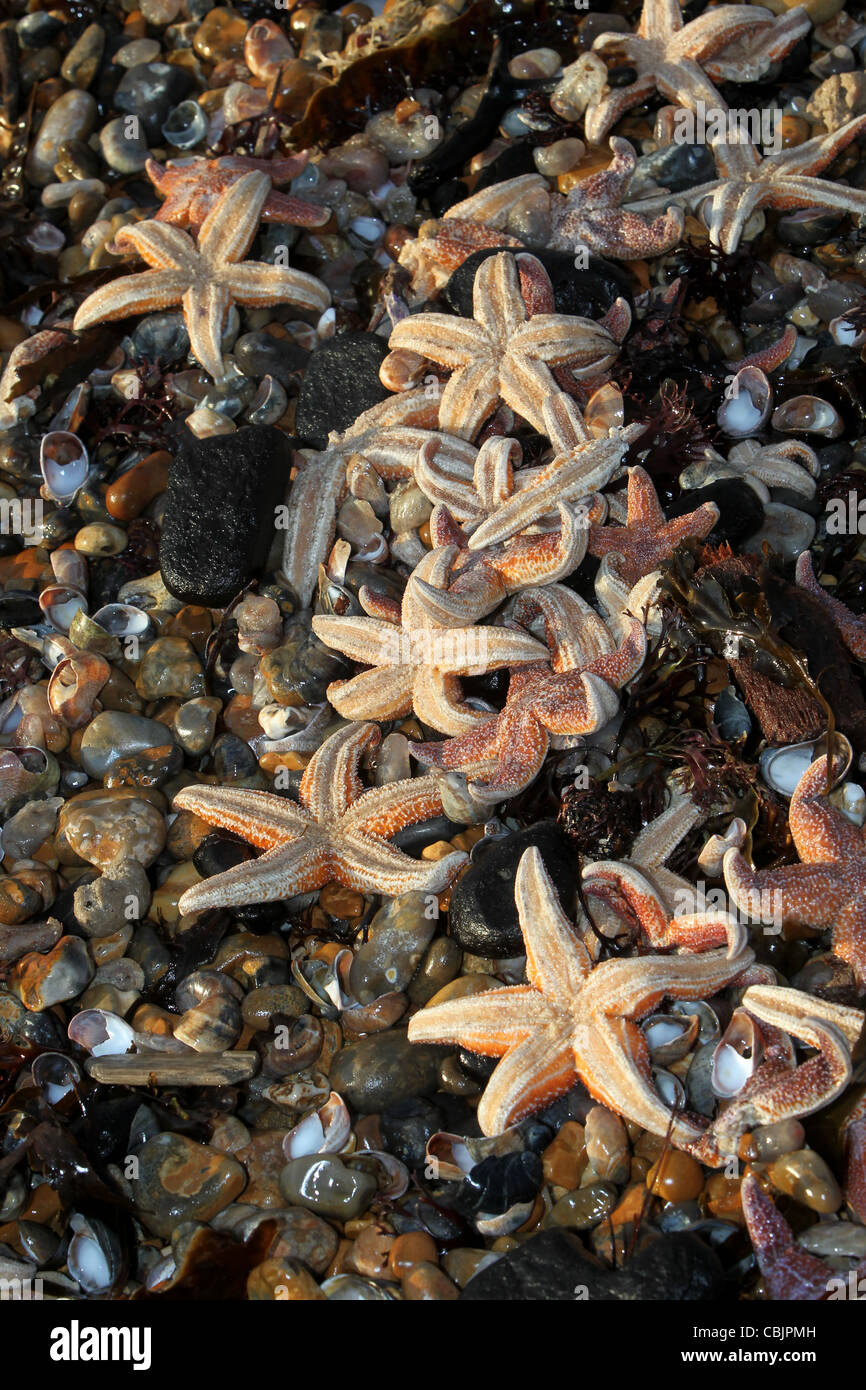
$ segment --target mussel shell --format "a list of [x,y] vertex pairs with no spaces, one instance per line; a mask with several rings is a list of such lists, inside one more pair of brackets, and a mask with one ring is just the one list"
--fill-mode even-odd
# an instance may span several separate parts
[[65,430],[53,430],[43,436],[40,447],[40,468],[43,476],[45,493],[49,498],[63,504],[70,502],[87,480],[90,465],[87,450],[77,435]]

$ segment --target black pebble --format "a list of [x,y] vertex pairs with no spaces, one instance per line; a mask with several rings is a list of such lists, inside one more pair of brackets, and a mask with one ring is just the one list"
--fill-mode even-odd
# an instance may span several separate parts
[[[607,312],[617,297],[624,297],[631,305],[631,291],[627,280],[619,268],[601,258],[590,256],[587,268],[579,270],[575,267],[573,256],[564,252],[527,248],[542,264],[550,277],[553,288],[556,312],[597,319]],[[462,317],[472,317],[472,297],[475,274],[482,261],[497,252],[497,247],[474,252],[451,276],[441,292],[441,298],[452,311]],[[514,248],[502,247],[500,251]]]
[[497,1156],[492,1155],[474,1166],[461,1185],[455,1201],[458,1210],[467,1215],[478,1212],[487,1215],[502,1214],[517,1204],[533,1202],[543,1180],[543,1164],[539,1154],[528,1151]]
[[437,218],[442,217],[451,207],[467,198],[469,190],[466,183],[458,179],[449,179],[437,187],[429,198],[429,202],[432,215]]
[[161,138],[161,128],[170,110],[186,98],[193,85],[193,77],[187,70],[175,64],[154,62],[136,65],[128,70],[118,85],[115,95],[115,105],[120,112],[136,115],[140,120],[149,143],[153,145],[158,144]]
[[533,156],[534,142],[530,137],[511,144],[487,165],[483,169],[474,186],[473,192],[479,192],[497,184],[525,174],[538,172]]
[[385,399],[390,394],[379,380],[379,368],[388,352],[387,340],[377,335],[358,331],[344,333],[332,338],[311,354],[299,395],[296,416],[296,433],[315,448],[324,449],[330,431],[343,431],[353,424],[360,414]]
[[524,945],[514,900],[514,881],[519,861],[526,849],[533,846],[538,848],[566,912],[570,914],[577,888],[578,876],[576,854],[566,837],[553,820],[547,820],[502,839],[494,840],[474,857],[471,864],[452,891],[449,913],[449,933],[462,949],[483,957],[505,958],[523,954]]
[[0,595],[0,628],[10,629],[14,627],[30,627],[43,622],[43,615],[35,596],[26,592],[12,591]]
[[551,1301],[586,1302],[588,1316],[594,1301],[708,1301],[721,1297],[724,1287],[724,1273],[718,1257],[697,1236],[687,1233],[663,1235],[642,1247],[620,1270],[611,1270],[585,1251],[578,1237],[569,1231],[548,1229],[534,1235],[474,1276],[461,1293],[461,1301]]
[[636,174],[649,176],[659,185],[669,189],[672,193],[695,187],[716,177],[714,160],[707,144],[672,144],[638,160]]
[[170,472],[160,549],[160,567],[166,588],[181,601],[223,608],[264,568],[273,537],[277,505],[282,503],[287,490],[291,460],[290,438],[272,426],[249,426],[231,434],[199,439],[189,437],[181,443]]
[[692,512],[705,502],[715,502],[720,512],[719,519],[711,535],[715,543],[727,542],[736,547],[760,530],[764,520],[764,508],[755,491],[744,481],[736,479],[723,479],[701,488],[686,491],[666,508],[666,516],[670,519]]
[[232,868],[255,857],[254,849],[245,842],[224,831],[219,830],[204,838],[193,853],[192,860],[195,869],[204,879]]
[[380,1131],[384,1149],[405,1164],[410,1171],[425,1168],[426,1146],[431,1136],[442,1128],[442,1115],[437,1106],[425,1098],[417,1097],[399,1102],[383,1112],[380,1118]]

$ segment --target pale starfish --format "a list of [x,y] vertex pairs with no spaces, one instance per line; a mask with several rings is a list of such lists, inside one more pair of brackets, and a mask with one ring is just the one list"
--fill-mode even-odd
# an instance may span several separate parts
[[437,892],[447,886],[468,856],[458,851],[436,862],[415,861],[387,842],[405,826],[443,813],[438,781],[431,776],[394,782],[365,791],[359,775],[360,757],[378,747],[382,734],[374,724],[357,724],[338,731],[325,741],[311,760],[300,783],[300,803],[267,792],[204,786],[185,787],[173,799],[176,810],[189,810],[210,824],[226,828],[266,851],[260,858],[236,866],[187,889],[178,902],[183,915],[220,906],[235,907],[252,903],[279,901],[323,887],[331,879],[357,891],[397,896],[410,891]]
[[588,548],[590,553],[599,558],[614,553],[622,557],[620,568],[626,581],[632,585],[652,572],[663,562],[672,556],[677,546],[688,540],[706,539],[718,520],[720,512],[714,503],[703,503],[691,513],[666,521],[654,485],[643,467],[635,466],[629,470],[626,520],[623,526],[591,527]]
[[756,440],[742,440],[730,449],[726,460],[713,449],[708,449],[705,457],[682,471],[679,481],[684,489],[703,487],[723,478],[743,478],[765,504],[770,501],[770,487],[783,487],[809,498],[814,496],[819,469],[818,459],[814,450],[801,441],[790,439],[762,445]]
[[355,454],[361,455],[386,482],[411,477],[418,453],[426,444],[435,447],[443,479],[450,479],[456,487],[467,486],[472,476],[476,451],[469,443],[435,429],[438,417],[438,400],[423,388],[391,397],[362,413],[346,432],[331,432],[326,451],[306,451],[288,497],[282,571],[303,607],[309,607],[316,586],[319,568],[330,550],[336,527],[336,512],[347,491],[347,462]]
[[140,274],[124,276],[96,290],[79,307],[73,323],[77,332],[101,321],[125,318],[182,304],[192,353],[215,380],[224,375],[220,341],[225,319],[233,302],[256,308],[288,302],[307,311],[322,312],[330,302],[330,293],[318,279],[301,271],[243,260],[258,230],[261,212],[270,190],[270,180],[260,172],[250,172],[231,184],[204,220],[196,246],[185,232],[158,221],[145,221],[123,227],[116,236],[117,248],[135,250],[153,269]]
[[[799,990],[779,987],[771,983],[754,983],[746,990],[713,1059],[725,1066],[725,1049],[739,1050],[745,1042],[752,1070],[737,1092],[726,1091],[730,1099],[692,1150],[693,1155],[714,1166],[737,1154],[741,1137],[758,1127],[806,1116],[822,1109],[846,1089],[852,1078],[852,1051],[863,1031],[864,1015],[861,1010],[824,1001]],[[792,1037],[815,1051],[798,1067]],[[772,978],[769,968],[754,966],[746,978],[757,978],[763,970]],[[756,1029],[752,1019],[764,1026]]]
[[851,612],[840,600],[836,599],[820,585],[814,573],[810,551],[804,551],[798,558],[796,565],[796,583],[819,600],[849,651],[860,660],[866,661],[866,619]]
[[[440,428],[470,440],[502,400],[539,430],[543,428],[542,404],[558,388],[550,367],[567,367],[574,378],[597,375],[616,359],[619,344],[631,321],[627,303],[619,298],[607,316],[612,332],[601,322],[554,313],[552,286],[541,264],[534,257],[504,252],[484,259],[476,274],[473,295],[474,319],[434,313],[410,315],[395,326],[388,343],[393,350],[417,354],[452,370],[438,403]],[[537,286],[530,309],[521,293],[517,262]]]
[[[152,159],[146,160],[145,171],[151,182],[164,199],[154,219],[197,232],[221,195],[246,173],[256,171],[267,175],[274,186],[292,181],[308,164],[308,152],[304,151],[285,158],[259,159],[237,156],[228,156],[211,160],[196,158],[179,163],[172,162],[165,166]],[[330,219],[332,209],[279,192],[270,191],[261,211],[261,221],[320,228]]]
[[[641,425],[616,426],[598,437],[591,432],[574,402],[564,392],[554,392],[543,401],[541,411],[541,425],[554,446],[554,457],[548,465],[535,471],[528,481],[501,502],[473,532],[468,541],[469,547],[474,550],[504,541],[536,523],[562,503],[572,505],[589,496],[608,483],[634,440],[644,431]],[[598,534],[600,528],[594,526],[589,535]]]
[[401,605],[363,587],[358,598],[368,617],[314,617],[311,624],[320,641],[371,668],[350,679],[332,683],[327,690],[328,700],[344,718],[397,719],[414,711],[423,722],[444,733],[462,733],[487,717],[463,702],[458,676],[534,663],[546,656],[546,648],[522,629],[501,627],[449,627],[436,623],[417,600],[416,587],[420,579],[437,588],[446,584],[454,556],[452,547],[428,552],[409,578]]
[[684,222],[682,210],[673,205],[652,222],[621,206],[637,162],[633,146],[625,139],[614,137],[608,141],[613,157],[608,166],[572,186],[564,199],[552,198],[553,247],[572,251],[584,246],[599,256],[627,260],[659,256],[672,249],[682,237]]
[[832,930],[832,950],[851,965],[860,991],[866,989],[866,835],[827,800],[828,760],[825,754],[811,764],[801,778],[791,798],[789,810],[790,831],[801,862],[796,865],[757,871],[751,868],[739,849],[731,848],[724,856],[724,880],[735,906],[747,910],[767,893],[782,924],[801,925]]
[[748,140],[717,143],[712,146],[720,178],[687,190],[684,194],[655,195],[637,200],[630,205],[634,210],[648,214],[674,202],[696,208],[706,199],[711,199],[707,222],[711,243],[728,253],[736,250],[747,221],[758,208],[826,208],[853,215],[866,213],[866,192],[852,186],[815,177],[866,128],[865,115],[856,117],[829,134],[817,136],[800,145],[762,156]]
[[[796,1242],[792,1229],[776,1208],[771,1198],[763,1191],[759,1178],[753,1173],[748,1173],[741,1184],[740,1195],[748,1231],[769,1298],[782,1301],[823,1301],[841,1287],[841,1297],[847,1297],[847,1279]],[[854,1272],[854,1288],[859,1288],[866,1277],[866,1258]]]
[[[782,58],[809,29],[811,21],[804,7],[796,7],[780,18],[757,6],[722,4],[707,10],[697,18],[685,24],[678,0],[645,0],[638,27],[634,34],[603,33],[594,40],[593,51],[600,54],[608,67],[626,66],[636,70],[636,81],[614,88],[586,109],[585,120],[586,137],[596,145],[628,110],[646,101],[655,91],[689,110],[697,110],[699,101],[708,109],[728,109],[710,78],[753,80],[762,76],[772,61]],[[724,53],[737,43],[741,45],[736,53]]]
[[540,663],[512,671],[504,710],[461,735],[441,743],[411,743],[410,750],[420,762],[449,771],[458,770],[470,776],[469,791],[479,801],[501,801],[519,793],[538,775],[550,745],[551,735],[572,737],[588,734],[606,725],[619,707],[617,692],[633,678],[645,659],[646,641],[642,625],[633,619],[629,634],[619,649],[601,618],[574,592],[556,584],[538,590],[527,589],[516,598],[511,615],[525,625],[540,616],[544,624],[553,666]]
[[580,922],[577,933],[565,917],[538,850],[531,847],[521,858],[515,881],[515,896],[526,949],[526,985],[501,988],[425,1008],[409,1021],[409,1041],[458,1044],[482,1055],[500,1057],[476,1112],[483,1134],[496,1134],[554,1100],[580,1079],[595,1099],[654,1134],[668,1136],[677,1147],[688,1147],[701,1137],[701,1127],[686,1116],[672,1114],[652,1086],[649,1048],[636,1023],[657,1008],[664,998],[695,999],[711,996],[735,981],[754,959],[748,948],[732,959],[722,950],[698,954],[610,960],[593,966],[593,955],[582,938],[588,935],[588,923]]

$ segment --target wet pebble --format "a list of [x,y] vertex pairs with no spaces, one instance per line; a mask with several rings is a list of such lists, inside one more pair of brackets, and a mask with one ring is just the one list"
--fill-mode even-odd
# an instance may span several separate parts
[[345,1221],[355,1219],[368,1208],[377,1190],[376,1180],[369,1174],[348,1168],[336,1157],[314,1155],[291,1160],[282,1170],[279,1179],[280,1190],[287,1201],[307,1208],[325,1216]]
[[179,1134],[165,1132],[150,1139],[132,1155],[137,1159],[137,1176],[132,1179],[137,1208],[146,1227],[159,1236],[168,1237],[182,1221],[194,1220],[209,1221],[237,1197],[245,1186],[246,1177],[243,1167],[233,1158]]
[[403,1030],[392,1030],[371,1035],[339,1051],[334,1058],[330,1073],[331,1084],[352,1108],[363,1114],[379,1112],[410,1098],[432,1094],[437,1085],[440,1049],[426,1044],[410,1044]]
[[81,763],[88,775],[100,781],[118,760],[171,741],[171,731],[162,723],[139,715],[117,710],[105,710],[94,718],[85,731],[81,743]]
[[577,887],[577,879],[573,851],[567,838],[553,821],[540,821],[530,828],[477,846],[469,867],[452,889],[449,912],[449,934],[462,949],[477,955],[496,959],[523,954],[524,945],[514,901],[514,878],[520,858],[528,847],[537,847],[558,892],[565,911],[569,913]]
[[192,73],[175,63],[150,62],[136,65],[125,72],[115,92],[115,105],[123,113],[135,115],[138,119],[148,142],[153,145],[158,142],[162,125],[170,109],[186,97],[193,86]]

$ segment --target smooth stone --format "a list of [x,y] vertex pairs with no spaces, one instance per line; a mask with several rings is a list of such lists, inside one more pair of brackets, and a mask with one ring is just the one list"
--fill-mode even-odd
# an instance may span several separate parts
[[76,998],[87,987],[95,973],[93,963],[85,943],[79,937],[63,936],[47,954],[31,953],[23,957],[13,966],[8,978],[9,988],[30,1012],[40,1012],[56,1004]]
[[661,148],[650,155],[643,156],[638,160],[634,176],[636,182],[641,176],[651,179],[661,187],[667,188],[673,193],[694,187],[717,177],[711,151],[707,145],[673,144]]
[[100,877],[75,889],[73,898],[75,917],[86,936],[98,938],[107,936],[132,922],[146,917],[151,899],[150,883],[141,864],[136,859],[123,859],[112,863]]
[[567,1193],[556,1202],[545,1220],[545,1226],[560,1226],[587,1231],[597,1225],[615,1209],[618,1199],[618,1190],[614,1184],[602,1181],[590,1184]]
[[149,155],[149,147],[146,139],[141,132],[130,132],[126,117],[117,117],[106,124],[102,129],[99,136],[100,148],[104,159],[111,169],[121,174],[133,174],[143,170]]
[[28,180],[41,189],[53,181],[59,147],[65,141],[73,139],[87,139],[97,119],[97,106],[94,98],[84,91],[74,89],[64,93],[54,101],[46,114],[27,159],[25,169]]
[[479,1270],[461,1293],[461,1301],[574,1301],[585,1288],[587,1301],[710,1301],[721,1297],[726,1282],[720,1260],[699,1237],[684,1232],[660,1236],[634,1254],[621,1270],[611,1270],[586,1253],[579,1238],[566,1230],[549,1229],[536,1233],[491,1265]]
[[427,900],[423,894],[412,892],[391,900],[376,913],[369,926],[367,941],[358,950],[353,960],[349,978],[350,991],[360,1004],[367,1004],[390,991],[404,989],[412,978],[436,930],[437,919],[427,916]]
[[186,97],[194,85],[192,73],[176,64],[156,63],[140,64],[126,71],[115,92],[114,105],[123,113],[137,115],[144,129],[144,135],[151,145],[158,145],[162,125],[169,111]]
[[214,738],[217,718],[221,710],[221,701],[212,697],[198,697],[186,701],[180,706],[174,718],[173,727],[176,740],[184,752],[194,757],[200,756],[210,748]]
[[158,638],[149,646],[142,659],[136,684],[139,692],[146,700],[153,701],[174,696],[181,699],[205,695],[205,683],[202,665],[198,655],[190,642],[180,637],[167,636]]
[[352,1220],[360,1216],[370,1204],[377,1190],[377,1181],[371,1174],[348,1168],[335,1156],[310,1155],[289,1161],[281,1171],[279,1179],[280,1190],[286,1200],[325,1216],[344,1221]]
[[81,763],[88,776],[100,781],[118,760],[170,742],[172,738],[171,731],[166,725],[143,716],[115,710],[106,710],[96,716],[87,727],[82,738],[80,751]]
[[287,491],[291,461],[290,438],[272,426],[248,426],[228,435],[183,441],[170,471],[160,546],[160,568],[165,585],[177,599],[219,608],[238,595],[265,567],[274,534],[276,511]]
[[525,850],[533,846],[537,848],[559,894],[563,909],[570,917],[578,883],[578,869],[573,847],[554,821],[547,820],[501,839],[492,839],[487,846],[479,842],[469,867],[452,889],[449,911],[449,934],[463,950],[482,957],[497,959],[522,955],[525,949],[514,900],[514,883],[518,864]]
[[386,399],[390,394],[379,379],[379,369],[388,351],[386,340],[376,334],[354,331],[340,334],[326,342],[310,355],[298,399],[295,423],[296,434],[315,448],[325,448],[329,432],[346,430],[366,410]]
[[251,1028],[257,1031],[270,1031],[271,1020],[277,1016],[287,1020],[300,1018],[305,1012],[308,1006],[307,997],[301,989],[293,985],[286,984],[263,986],[252,990],[245,996],[242,1005],[242,1020]]
[[426,1145],[432,1135],[442,1128],[443,1116],[438,1107],[428,1100],[419,1097],[405,1100],[387,1109],[380,1117],[379,1125],[384,1149],[405,1164],[410,1171],[424,1169],[426,1158]]
[[138,1159],[138,1176],[131,1179],[139,1218],[147,1228],[162,1237],[168,1237],[181,1222],[192,1220],[208,1221],[232,1202],[242,1192],[246,1179],[244,1169],[236,1160],[208,1146],[196,1143],[180,1134],[165,1132],[150,1139],[132,1155]]
[[243,335],[237,339],[232,350],[232,355],[241,371],[249,378],[259,381],[266,376],[271,376],[285,388],[297,379],[311,355],[290,336],[279,338],[265,331],[255,331]]
[[64,855],[69,853],[99,868],[106,868],[119,856],[135,858],[145,867],[149,867],[161,853],[165,843],[166,829],[164,817],[151,802],[132,789],[85,792],[66,803],[60,813],[55,843],[62,862],[70,862]]
[[378,1034],[372,1034],[341,1050],[334,1057],[329,1076],[331,1085],[352,1108],[363,1114],[381,1112],[405,1100],[421,1095],[433,1094],[437,1087],[441,1049],[431,1045],[409,1043],[404,1030],[392,1029]]
[[735,549],[744,541],[759,531],[765,520],[764,508],[755,491],[743,479],[722,479],[703,487],[686,490],[664,510],[668,519],[688,514],[705,502],[714,502],[719,508],[719,518],[711,535],[719,542],[729,542]]
[[99,24],[90,24],[85,29],[69,51],[61,66],[61,75],[73,88],[86,89],[90,85],[98,70],[105,43],[105,31]]

